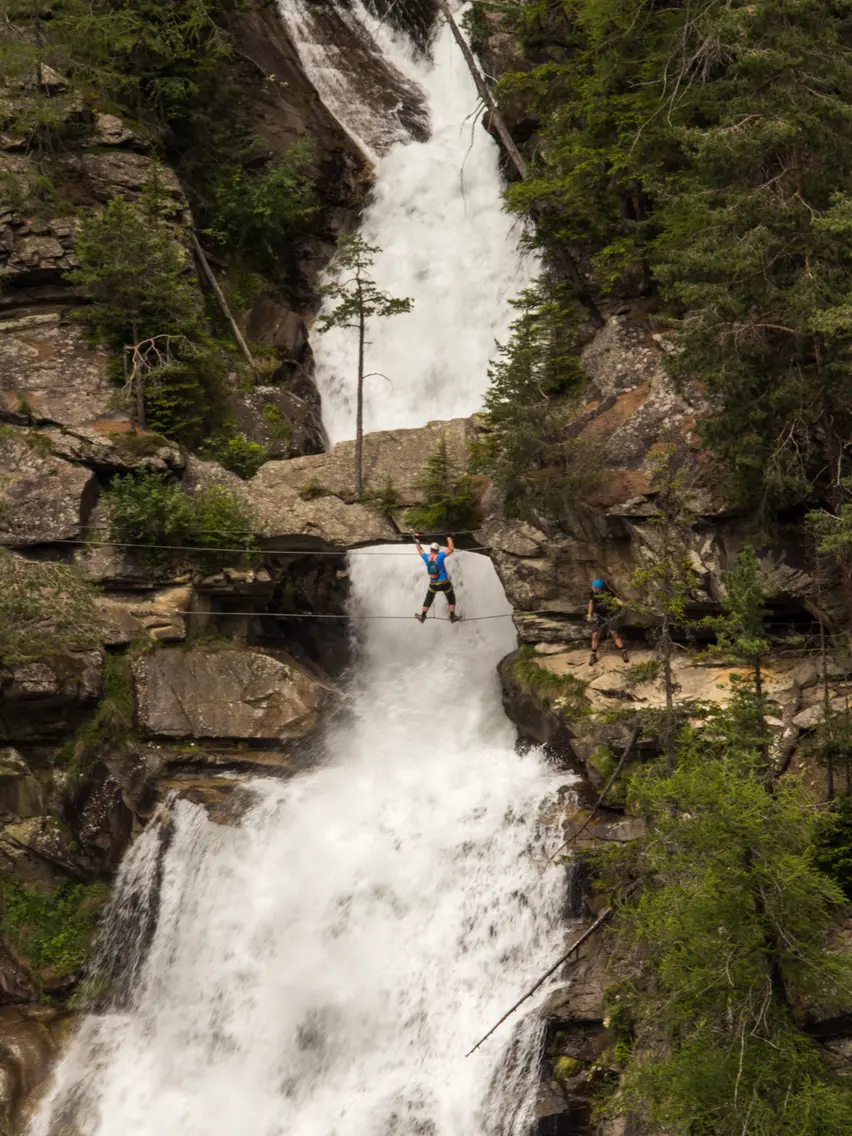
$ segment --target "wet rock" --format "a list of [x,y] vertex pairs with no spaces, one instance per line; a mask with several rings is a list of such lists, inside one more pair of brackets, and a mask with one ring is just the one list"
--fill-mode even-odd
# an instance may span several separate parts
[[[37,1001],[40,993],[37,985],[27,970],[13,955],[0,938],[0,1007],[12,1004],[23,1004]],[[2,1087],[0,1087],[0,1099],[3,1098]]]
[[0,433],[0,541],[8,546],[21,546],[79,539],[98,494],[97,484],[91,471],[69,463],[54,455],[47,440],[39,441],[32,436],[21,435],[10,426]]
[[318,710],[326,698],[324,687],[284,655],[248,648],[224,649],[162,650],[138,660],[134,665],[139,727],[151,736],[260,739],[267,740],[303,738],[315,728]]
[[48,1006],[31,1005],[27,1006],[8,1006],[0,1008],[0,1131],[11,1134],[19,1132],[29,1110],[27,1106],[44,1084],[54,1061],[67,1038],[74,1021],[74,1015]]
[[71,875],[78,876],[86,870],[79,859],[70,830],[58,817],[50,815],[42,815],[6,825],[0,830],[0,869],[13,875],[15,879],[26,885],[51,889]]
[[527,743],[544,746],[564,761],[568,767],[572,767],[573,751],[572,745],[573,733],[566,716],[554,708],[549,700],[525,690],[514,674],[514,666],[519,654],[516,650],[501,660],[498,669],[502,690],[504,710],[511,721],[517,726],[522,740]]

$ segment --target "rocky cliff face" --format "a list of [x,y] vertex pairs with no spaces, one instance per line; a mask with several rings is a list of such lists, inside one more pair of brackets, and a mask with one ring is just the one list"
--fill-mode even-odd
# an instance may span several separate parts
[[[241,809],[240,775],[288,775],[309,763],[324,714],[346,713],[337,682],[347,663],[345,550],[404,538],[406,508],[424,502],[420,479],[437,439],[446,437],[451,463],[462,470],[479,425],[465,419],[365,438],[365,485],[380,494],[391,481],[396,499],[388,512],[353,499],[351,442],[322,453],[315,417],[308,329],[316,274],[331,254],[331,237],[352,218],[370,171],[302,75],[294,49],[273,10],[252,11],[239,29],[258,130],[276,154],[306,132],[317,140],[316,173],[325,204],[320,231],[294,250],[294,274],[286,296],[262,294],[243,317],[249,336],[274,348],[291,387],[232,392],[232,410],[249,437],[272,444],[263,408],[272,403],[291,426],[294,445],[247,482],[152,435],[132,438],[103,354],[86,342],[71,314],[79,299],[66,283],[79,217],[119,193],[137,197],[152,173],[149,145],[112,115],[92,116],[82,145],[63,160],[72,207],[30,215],[9,199],[0,207],[0,541],[20,563],[67,561],[98,587],[96,645],[39,662],[0,664],[0,876],[47,894],[108,879],[130,843],[171,792],[184,793],[225,823]],[[616,712],[654,710],[662,697],[653,682],[635,682],[611,647],[590,667],[585,612],[591,578],[603,574],[629,602],[621,627],[636,665],[652,658],[644,620],[629,611],[632,572],[655,557],[653,450],[662,433],[688,444],[702,405],[699,391],[674,392],[660,363],[666,344],[651,332],[637,304],[609,317],[583,353],[589,388],[572,430],[603,456],[602,471],[592,492],[564,503],[559,518],[508,518],[498,494],[480,479],[480,524],[467,543],[491,556],[513,608],[522,651],[500,664],[506,710],[525,741],[543,745],[583,777],[582,801],[560,817],[568,837],[586,821],[603,781],[594,759],[601,745],[622,745],[629,728]],[[103,487],[114,474],[141,469],[169,473],[192,493],[220,484],[245,500],[254,515],[260,553],[250,564],[207,573],[179,560],[153,568],[131,549],[112,544]],[[549,1004],[538,1136],[575,1136],[588,1129],[597,1062],[608,1043],[602,994],[610,979],[600,936],[571,963],[566,990]],[[0,1128],[12,1133],[73,1017],[38,1002],[45,993],[61,1003],[79,983],[80,963],[58,972],[28,955],[26,940],[7,936],[0,948]],[[813,567],[798,530],[757,539],[777,620],[807,630],[816,616],[831,626],[843,600],[835,589],[813,587]],[[754,533],[721,510],[702,460],[693,456],[689,470],[695,513],[691,554],[699,582],[691,603],[697,613],[717,608],[723,571]],[[823,711],[818,669],[810,658],[789,656],[769,662],[766,682],[779,707],[778,738],[787,742],[812,727]],[[675,672],[683,695],[717,703],[726,699],[730,674],[682,651]],[[13,135],[0,135],[0,172],[32,180],[36,169]],[[606,810],[588,828],[585,841],[635,839],[636,824]],[[561,680],[558,694],[543,694],[524,680],[520,659]],[[165,171],[176,224],[191,220],[181,186]],[[838,665],[831,673],[830,700],[847,700],[849,675]],[[577,921],[590,913],[580,879],[574,897]],[[307,612],[340,617],[321,625],[289,616]],[[822,770],[802,770],[816,793],[823,793]],[[612,1122],[606,1136],[627,1136],[627,1127]]]

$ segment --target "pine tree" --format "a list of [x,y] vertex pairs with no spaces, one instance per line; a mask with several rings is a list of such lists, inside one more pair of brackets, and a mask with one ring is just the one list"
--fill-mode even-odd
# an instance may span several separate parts
[[655,501],[657,512],[649,526],[653,539],[649,565],[636,569],[631,578],[631,585],[638,597],[630,606],[653,621],[665,695],[664,744],[669,771],[674,771],[676,735],[678,713],[675,706],[676,685],[672,673],[673,632],[688,625],[687,602],[698,581],[690,559],[690,539],[692,518],[686,502],[684,473],[678,467],[679,454],[673,444],[665,443],[656,452],[652,483],[656,494]]
[[321,295],[340,303],[318,321],[319,331],[326,331],[334,327],[357,329],[358,335],[356,401],[355,474],[355,496],[360,497],[363,490],[362,465],[363,431],[363,393],[367,320],[374,317],[382,318],[410,311],[413,303],[411,298],[395,298],[379,290],[369,273],[376,254],[380,251],[377,247],[368,245],[358,234],[340,237],[336,263],[337,277],[319,289]]
[[683,737],[674,774],[661,778],[648,768],[632,777],[626,797],[648,825],[647,835],[615,857],[618,879],[626,870],[634,884],[616,916],[617,954],[629,965],[632,977],[609,994],[609,1017],[617,1019],[629,1056],[609,1109],[637,1114],[654,1131],[740,1136],[838,1136],[852,1128],[852,1085],[833,1074],[824,1052],[798,1025],[795,1008],[805,1003],[827,1013],[852,1005],[852,958],[830,942],[830,933],[845,900],[839,888],[816,867],[813,843],[815,814],[798,788],[790,784],[766,785],[761,753],[741,734],[741,713],[735,704]]
[[716,643],[710,650],[710,654],[727,661],[744,663],[752,671],[746,687],[734,678],[731,686],[740,693],[739,705],[749,704],[752,734],[766,760],[768,756],[768,739],[766,721],[767,699],[763,688],[762,661],[772,645],[765,631],[767,590],[760,562],[753,547],[747,544],[737,556],[734,568],[723,575],[724,593],[721,602],[722,611],[720,615],[703,620],[702,625],[716,632]]
[[491,477],[505,495],[509,512],[521,511],[525,503],[539,503],[552,508],[573,488],[579,488],[586,477],[593,476],[594,461],[579,451],[567,428],[571,395],[582,388],[583,378],[578,358],[577,323],[569,291],[546,276],[512,303],[518,312],[508,343],[499,346],[489,372],[490,385],[485,397],[486,434],[477,447],[476,466]]
[[423,474],[416,484],[425,497],[425,504],[411,509],[407,515],[406,522],[413,530],[434,533],[464,529],[474,522],[476,509],[475,497],[472,479],[467,473],[454,471],[449,455],[446,435],[442,435],[428,459]]

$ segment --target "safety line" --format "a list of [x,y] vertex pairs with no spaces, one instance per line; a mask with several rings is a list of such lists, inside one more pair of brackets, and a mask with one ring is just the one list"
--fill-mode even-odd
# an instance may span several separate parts
[[[196,546],[137,543],[124,542],[117,540],[100,541],[75,539],[55,539],[40,542],[45,545],[70,545],[86,547],[98,547],[149,550],[179,551],[204,553],[219,552],[247,555],[333,556],[338,558],[355,555],[390,556],[405,556],[411,558],[413,546],[401,551],[374,551],[367,549],[349,549],[343,548],[338,551],[301,549],[291,548],[287,549],[265,548],[258,546],[253,548],[239,547]],[[487,551],[487,546],[477,546],[469,549],[456,549],[456,551],[474,552]],[[28,546],[8,545],[1,545],[6,548],[15,549]]]
[[[174,614],[187,615],[199,615],[214,616],[218,618],[233,616],[248,616],[267,617],[279,619],[307,619],[350,620],[356,623],[359,619],[368,620],[408,620],[414,616],[390,615],[347,615],[316,613],[282,613],[276,612],[214,611],[183,609],[176,609]],[[467,622],[480,621],[501,618],[512,618],[516,614],[537,614],[535,613],[515,613],[511,612],[474,617],[459,617],[459,622]],[[426,619],[450,622],[448,618],[430,614]]]

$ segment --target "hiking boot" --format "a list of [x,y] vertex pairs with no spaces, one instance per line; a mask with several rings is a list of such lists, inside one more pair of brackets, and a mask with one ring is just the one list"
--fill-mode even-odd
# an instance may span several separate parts
[[621,654],[622,659],[625,663],[629,663],[629,655],[627,649],[622,649]]
[[452,624],[460,621],[460,617],[454,612],[449,612],[449,620]]
[[593,651],[590,655],[588,663],[589,666],[593,666],[597,664],[597,654]]
[[426,613],[415,613],[415,619],[419,621],[421,624],[425,622],[426,618]]

